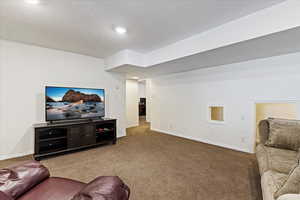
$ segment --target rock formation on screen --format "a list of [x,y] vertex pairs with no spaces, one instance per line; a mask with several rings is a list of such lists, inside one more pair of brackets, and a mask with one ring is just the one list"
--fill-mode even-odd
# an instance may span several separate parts
[[51,98],[52,97],[46,96],[46,102],[57,102]]
[[77,91],[71,90],[70,90],[63,96],[62,101],[65,102],[72,102],[70,103],[77,102],[83,100],[83,102],[102,102],[102,99],[96,94],[85,94]]

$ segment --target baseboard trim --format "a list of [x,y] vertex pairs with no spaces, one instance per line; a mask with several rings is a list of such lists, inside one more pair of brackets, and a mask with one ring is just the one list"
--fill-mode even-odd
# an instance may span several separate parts
[[251,152],[248,150],[232,146],[224,144],[216,143],[205,139],[190,137],[192,136],[187,136],[179,134],[171,133],[173,132],[157,129],[151,129],[151,130],[165,134],[166,134],[183,138],[188,139],[195,141],[204,143],[216,146],[222,147],[224,148],[233,150],[245,153],[249,153],[251,154],[254,152]]
[[32,155],[34,153],[31,151],[27,152],[25,152],[13,154],[4,155],[0,156],[0,160],[4,160],[16,158],[21,157]]
[[121,133],[123,134],[117,134],[117,138],[125,137],[126,135],[126,131],[124,132]]
[[123,136],[117,136],[117,139],[119,139],[127,136],[125,135],[121,135]]
[[134,128],[139,126],[139,124],[135,125],[132,125],[127,127],[126,129],[130,128]]

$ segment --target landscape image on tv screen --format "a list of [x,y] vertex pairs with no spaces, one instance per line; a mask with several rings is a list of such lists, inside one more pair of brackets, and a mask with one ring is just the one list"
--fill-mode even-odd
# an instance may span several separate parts
[[102,89],[73,88],[56,87],[46,87],[46,121],[65,120],[72,119],[89,118],[104,117],[105,113],[104,96],[104,90]]

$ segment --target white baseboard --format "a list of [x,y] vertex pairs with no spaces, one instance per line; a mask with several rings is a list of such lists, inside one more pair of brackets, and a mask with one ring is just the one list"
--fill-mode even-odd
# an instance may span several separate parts
[[131,128],[138,127],[140,125],[138,124],[133,124],[131,125],[130,125],[126,128]]
[[222,147],[233,150],[246,153],[253,153],[246,149],[243,149],[238,147],[232,146],[225,144],[216,143],[209,140],[199,138],[195,138],[190,136],[180,135],[182,134],[176,134],[169,131],[162,130],[156,129],[151,129],[151,130],[165,134],[166,134],[179,137],[196,141],[204,143],[213,145]]
[[13,154],[3,155],[0,156],[0,160],[4,160],[9,159],[21,157],[31,155],[34,153],[31,151],[28,152],[25,152]]
[[117,138],[127,137],[126,136],[126,134],[121,134],[123,135],[118,135]]

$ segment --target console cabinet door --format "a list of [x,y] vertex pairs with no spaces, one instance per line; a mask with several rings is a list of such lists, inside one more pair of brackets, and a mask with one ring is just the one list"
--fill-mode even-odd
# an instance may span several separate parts
[[87,125],[83,126],[81,132],[82,130],[81,142],[82,140],[82,145],[88,145],[95,144],[96,142],[96,129],[94,125]]
[[68,140],[68,147],[70,148],[74,148],[88,145],[95,144],[96,142],[95,126],[91,125],[83,125],[85,126],[72,127],[70,128]]
[[71,127],[69,131],[68,142],[68,148],[73,148],[80,147],[81,145],[81,127],[77,126],[79,127]]

